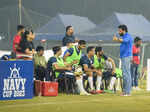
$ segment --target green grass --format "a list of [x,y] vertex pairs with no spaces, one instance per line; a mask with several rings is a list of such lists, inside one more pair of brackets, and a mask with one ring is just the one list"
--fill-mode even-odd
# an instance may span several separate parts
[[4,101],[0,101],[0,112],[150,112],[150,92],[142,91],[138,92],[132,92],[132,96],[128,97],[124,97],[120,96],[120,93],[114,94],[104,94],[88,96],[71,95],[59,94],[59,96],[55,97],[34,97],[33,99],[25,100],[18,100]]
[[[115,94],[108,94],[108,93],[96,95],[88,96],[72,95],[60,94],[56,97],[35,97],[32,99],[20,100],[0,101],[0,112],[150,112],[150,92],[148,92],[144,90],[140,91],[134,91],[132,92],[132,96],[126,97],[120,96],[120,92],[118,92]],[[141,88],[145,89],[146,81],[140,81]]]

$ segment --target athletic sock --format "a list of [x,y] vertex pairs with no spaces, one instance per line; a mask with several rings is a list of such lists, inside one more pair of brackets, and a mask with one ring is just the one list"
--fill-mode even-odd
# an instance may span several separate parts
[[112,77],[110,82],[109,89],[112,90],[114,86],[116,79],[115,77]]
[[93,83],[93,77],[88,77],[88,79],[89,85],[91,90],[94,90]]
[[97,90],[100,90],[100,88],[102,81],[102,76],[97,76]]

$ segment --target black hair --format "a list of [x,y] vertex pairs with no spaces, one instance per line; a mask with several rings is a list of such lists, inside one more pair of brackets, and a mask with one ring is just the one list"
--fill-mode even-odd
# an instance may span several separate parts
[[81,45],[85,45],[86,43],[86,41],[84,40],[79,40],[78,44]]
[[135,43],[141,40],[143,40],[139,37],[135,37],[134,42]]
[[18,32],[26,27],[22,25],[18,25],[17,28],[17,32]]
[[31,31],[32,35],[34,33],[33,30],[25,30],[24,34],[22,35],[22,39],[26,39],[27,37],[27,35],[29,35]]
[[126,25],[119,25],[118,28],[124,30],[122,31],[128,32],[128,29]]
[[74,43],[71,41],[73,40],[68,39],[70,40],[67,40],[66,44]]
[[44,47],[42,46],[37,46],[36,50],[37,52],[42,51],[44,51]]
[[23,34],[20,42],[20,48],[21,46],[24,47],[21,45],[25,45],[22,43],[25,43],[27,40],[27,35],[29,35],[31,31],[32,33],[34,32],[30,30],[26,30]]
[[70,26],[72,25],[66,27],[66,32],[73,26]]
[[88,52],[95,48],[94,46],[89,46],[87,49],[87,53],[90,53]]
[[55,54],[62,49],[61,48],[60,46],[56,46],[52,48],[52,49],[54,53]]
[[99,46],[95,48],[95,51],[96,53],[102,51],[102,47],[100,46]]

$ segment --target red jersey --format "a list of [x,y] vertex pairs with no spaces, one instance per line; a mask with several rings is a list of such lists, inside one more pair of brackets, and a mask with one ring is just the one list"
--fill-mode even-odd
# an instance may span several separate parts
[[15,53],[16,51],[17,53],[16,48],[15,46],[20,44],[21,38],[21,36],[17,35],[14,37],[13,44],[13,50]]
[[140,47],[136,47],[134,44],[132,49],[133,55],[133,62],[136,64],[140,64]]

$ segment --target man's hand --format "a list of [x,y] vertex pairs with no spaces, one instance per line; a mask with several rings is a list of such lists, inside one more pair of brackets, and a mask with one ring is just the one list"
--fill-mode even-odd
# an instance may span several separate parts
[[74,60],[73,63],[73,64],[77,64],[79,61],[78,60]]
[[116,74],[115,73],[115,69],[112,70],[112,75]]
[[117,41],[118,39],[115,34],[113,37],[113,41]]
[[102,75],[102,71],[101,70],[97,70],[96,72],[98,75]]
[[72,70],[72,67],[67,67],[67,70],[70,71]]

